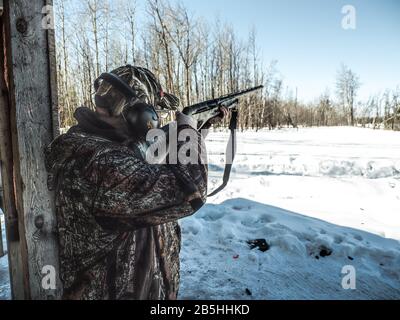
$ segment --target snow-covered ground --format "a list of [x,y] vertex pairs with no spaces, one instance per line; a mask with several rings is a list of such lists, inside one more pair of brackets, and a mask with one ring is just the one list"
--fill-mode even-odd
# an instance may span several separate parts
[[[329,128],[287,129],[272,131],[238,133],[238,151],[230,183],[221,193],[214,197],[195,215],[182,220],[181,282],[180,299],[400,299],[400,132],[376,131],[370,129],[339,127]],[[209,135],[207,144],[209,153],[209,185],[211,190],[220,184],[224,163],[224,155],[228,134],[224,132],[214,132]],[[342,267],[351,265],[356,272],[356,290],[342,288]],[[0,299],[9,297],[9,287],[7,282],[6,257],[0,260]],[[264,238],[270,248],[265,251],[250,248],[246,241]]]
[[[231,181],[224,191],[209,200],[208,204],[193,216],[182,220],[183,245],[181,255],[181,299],[400,299],[400,132],[378,131],[359,128],[338,127],[330,128],[288,129],[272,131],[238,133],[238,152]],[[225,145],[228,133],[211,133],[208,139],[210,170],[210,190],[218,185],[223,171]],[[354,267],[356,290],[342,288],[342,280],[348,272],[349,265]],[[246,240],[265,239],[270,248],[264,252],[255,248],[251,250]]]
[[[0,300],[9,299],[11,295],[10,288],[9,278],[8,267],[8,258],[6,254],[5,256],[1,257],[0,258]],[[3,248],[6,253],[7,250],[6,237],[4,220],[4,216],[2,211],[0,208],[0,222],[2,228]]]

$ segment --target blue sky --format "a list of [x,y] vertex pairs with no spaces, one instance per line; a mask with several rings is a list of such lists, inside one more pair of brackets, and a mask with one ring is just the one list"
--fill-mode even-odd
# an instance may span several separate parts
[[[193,15],[206,17],[211,23],[217,18],[234,26],[241,38],[246,39],[252,27],[256,27],[258,45],[261,51],[265,66],[273,59],[278,60],[278,68],[284,78],[285,85],[293,89],[297,87],[299,99],[310,100],[329,88],[332,95],[335,90],[335,75],[341,63],[345,63],[359,75],[362,85],[359,94],[360,99],[365,99],[372,93],[379,92],[387,88],[393,89],[400,84],[400,0],[360,0],[354,1],[326,0],[180,0]],[[356,10],[356,30],[344,30],[341,26],[343,15],[341,11],[344,5],[353,5]]]

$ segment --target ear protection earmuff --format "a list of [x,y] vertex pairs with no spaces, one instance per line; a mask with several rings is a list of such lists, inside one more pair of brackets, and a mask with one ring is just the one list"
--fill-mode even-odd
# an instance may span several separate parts
[[159,128],[160,124],[159,117],[154,107],[141,101],[137,97],[136,92],[124,81],[118,76],[112,73],[103,73],[94,81],[94,89],[97,91],[100,85],[100,80],[105,80],[112,86],[115,88],[127,98],[129,102],[124,107],[121,113],[122,116],[126,122],[129,130],[132,134],[138,137],[144,137],[150,129]]
[[131,134],[138,137],[145,137],[148,131],[152,129],[160,127],[160,122],[159,117],[153,106],[139,101],[132,105],[128,105],[122,110],[122,115],[128,126],[128,128]]

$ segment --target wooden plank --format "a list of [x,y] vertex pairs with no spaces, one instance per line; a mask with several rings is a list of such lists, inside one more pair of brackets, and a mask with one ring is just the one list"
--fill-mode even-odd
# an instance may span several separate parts
[[[18,216],[14,200],[13,167],[13,162],[12,137],[10,125],[10,110],[8,100],[8,89],[5,82],[4,55],[0,55],[0,144],[0,148],[2,178],[3,196],[4,194],[3,202],[6,224],[8,248],[8,256],[10,272],[12,294],[14,299],[24,299],[26,295],[24,289],[24,279],[26,279],[26,272],[23,271],[22,266],[21,245],[20,245],[18,229]],[[2,30],[1,35],[1,43],[4,48],[4,28],[3,19],[1,19],[1,24]]]
[[[3,190],[2,186],[1,169],[1,160],[0,161],[0,209],[3,209]],[[0,220],[0,257],[4,256],[4,247],[2,239],[2,225]],[[0,0],[0,16],[2,16],[3,12],[3,0]],[[1,156],[0,154],[0,160],[1,158]],[[1,149],[0,151],[1,153]]]
[[[53,137],[57,137],[60,133],[60,116],[58,108],[58,101],[57,70],[56,51],[55,36],[55,32],[54,28],[48,28],[47,31],[47,46],[49,62],[49,82],[51,99],[51,111],[52,119],[51,123],[52,127]],[[45,2],[47,7],[53,7],[53,0],[46,0]],[[47,13],[45,14],[50,14],[47,10],[43,10]]]
[[[54,107],[57,103],[56,98],[56,87],[54,45],[54,33],[42,27],[44,16],[42,11],[51,1],[11,0],[4,0],[4,12],[6,29],[7,67],[11,126],[13,153],[14,166],[15,201],[18,214],[18,223],[22,269],[25,274],[24,290],[25,298],[38,299],[56,299],[61,296],[62,290],[58,275],[58,255],[56,233],[56,223],[54,205],[54,194],[47,190],[47,175],[44,164],[44,149],[52,140],[57,132],[58,124],[53,125],[54,117]],[[56,271],[56,284],[55,289],[43,288],[42,281],[44,276],[43,271],[46,266],[52,266]]]

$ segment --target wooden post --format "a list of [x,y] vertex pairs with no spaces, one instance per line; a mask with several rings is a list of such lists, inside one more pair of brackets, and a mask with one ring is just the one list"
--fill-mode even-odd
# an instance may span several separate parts
[[[3,210],[3,193],[2,187],[1,168],[1,149],[0,152],[0,209]],[[0,257],[4,256],[4,248],[2,238],[2,224],[0,219]],[[3,0],[0,0],[0,16],[2,16],[3,12]],[[1,108],[0,110],[1,112]]]
[[[1,89],[0,98],[0,142],[5,201],[6,222],[12,292],[14,299],[56,299],[61,296],[62,290],[58,275],[58,254],[56,236],[56,225],[54,205],[54,196],[47,188],[47,175],[44,164],[44,149],[58,133],[57,100],[56,89],[54,31],[48,28],[47,19],[52,19],[51,0],[4,0],[4,11],[2,19],[2,40],[3,49],[0,82]],[[52,279],[55,279],[55,290],[52,286]]]

